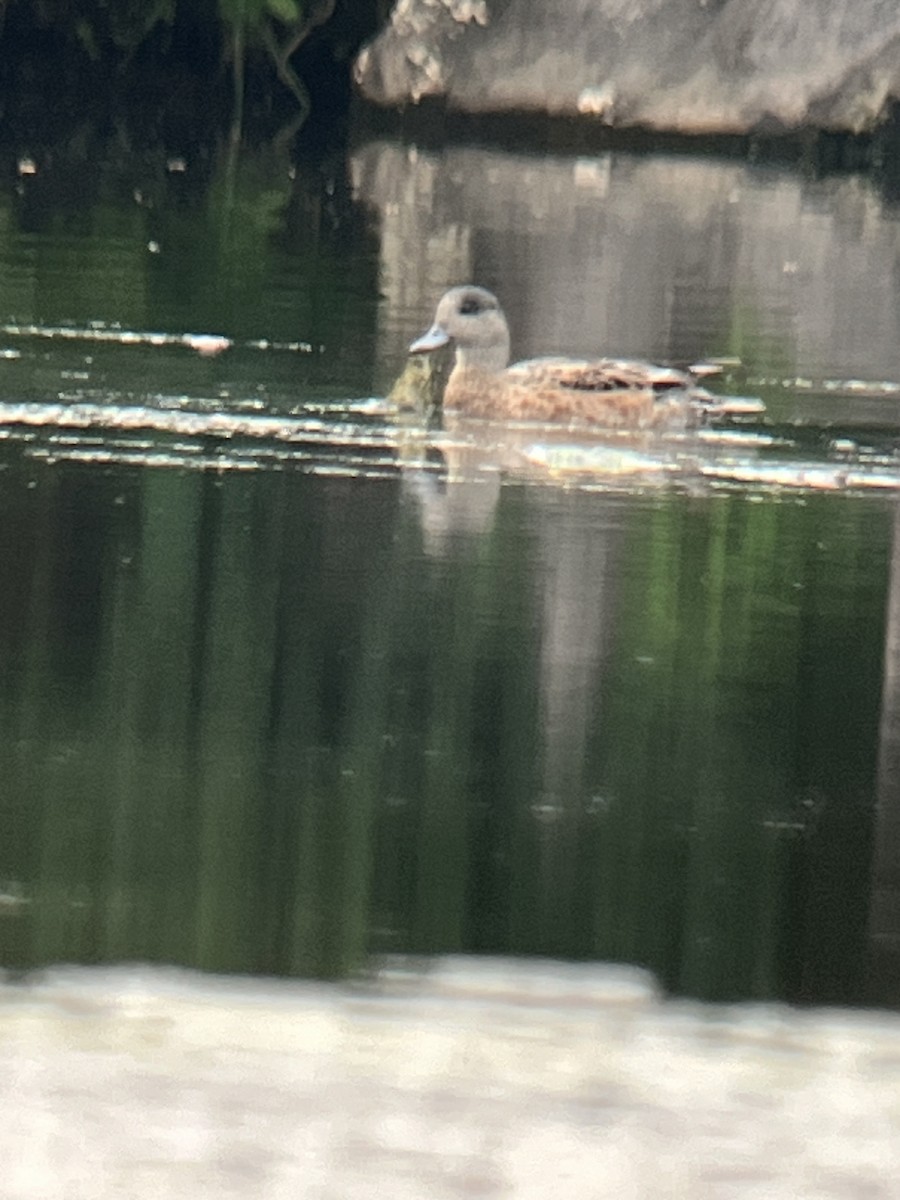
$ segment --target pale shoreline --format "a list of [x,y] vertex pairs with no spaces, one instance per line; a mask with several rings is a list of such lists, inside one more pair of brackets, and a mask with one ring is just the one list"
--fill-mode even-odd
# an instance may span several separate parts
[[59,969],[26,983],[0,983],[0,1076],[4,1081],[4,1200],[115,1198],[293,1197],[416,1200],[473,1196],[597,1198],[891,1197],[900,1194],[900,1016],[879,1012],[792,1009],[763,1005],[716,1008],[661,1000],[647,977],[629,969],[499,960],[439,960],[429,972],[392,971],[361,987],[211,977],[163,968]]

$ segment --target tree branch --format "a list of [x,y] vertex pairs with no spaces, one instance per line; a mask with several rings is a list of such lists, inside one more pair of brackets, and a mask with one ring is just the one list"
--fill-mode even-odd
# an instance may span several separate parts
[[322,0],[293,26],[284,41],[280,42],[275,31],[272,18],[267,18],[262,28],[264,44],[274,63],[279,80],[290,90],[297,100],[304,121],[312,108],[308,90],[289,62],[291,57],[315,29],[329,20],[335,11],[337,0]]

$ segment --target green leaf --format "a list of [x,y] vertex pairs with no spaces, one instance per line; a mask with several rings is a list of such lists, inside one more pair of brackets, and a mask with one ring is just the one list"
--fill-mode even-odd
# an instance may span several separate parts
[[296,23],[303,14],[303,5],[301,0],[265,0],[267,10],[275,17],[286,24]]

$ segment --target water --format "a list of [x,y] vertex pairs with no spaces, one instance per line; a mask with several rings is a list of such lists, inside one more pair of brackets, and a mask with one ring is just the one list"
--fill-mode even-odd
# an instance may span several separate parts
[[[467,952],[624,961],[647,966],[676,994],[897,1005],[897,752],[897,461],[896,212],[864,178],[816,179],[726,161],[617,155],[571,161],[459,149],[432,155],[387,143],[358,147],[343,170],[292,172],[272,156],[210,167],[202,179],[172,163],[134,182],[101,163],[89,204],[78,207],[61,168],[46,167],[0,201],[0,699],[1,723],[0,963],[19,969],[50,962],[163,961],[222,971],[330,977],[361,969],[373,954]],[[709,355],[740,357],[722,387],[767,400],[769,422],[661,447],[537,431],[429,435],[383,401],[443,287],[465,278],[494,287],[508,308],[516,352],[605,350],[683,361]],[[217,334],[232,343],[221,355],[200,355],[185,334]]]

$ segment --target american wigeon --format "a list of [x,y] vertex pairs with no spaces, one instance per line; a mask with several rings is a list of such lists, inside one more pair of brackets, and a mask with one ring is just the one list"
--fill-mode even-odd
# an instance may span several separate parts
[[726,405],[699,385],[697,374],[635,361],[606,358],[587,360],[563,358],[538,358],[508,366],[510,342],[508,324],[495,295],[480,286],[466,285],[452,288],[440,298],[432,327],[409,347],[411,355],[429,352],[454,342],[456,359],[444,391],[443,408],[465,416],[493,419],[579,422],[619,430],[677,430],[699,426],[710,416],[729,411]]

